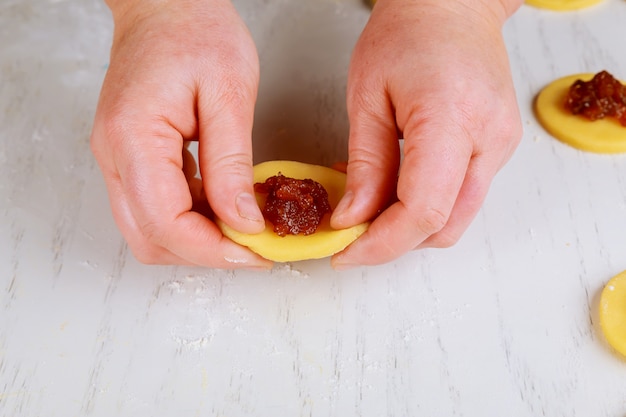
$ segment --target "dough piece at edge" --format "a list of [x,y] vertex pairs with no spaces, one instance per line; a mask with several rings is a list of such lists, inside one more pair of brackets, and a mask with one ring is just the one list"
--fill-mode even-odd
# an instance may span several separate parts
[[599,153],[619,153],[626,152],[626,128],[613,118],[607,118],[591,121],[581,116],[572,114],[565,108],[564,104],[570,86],[578,79],[589,81],[596,74],[584,73],[563,77],[552,82],[541,91],[536,98],[534,107],[536,116],[541,124],[548,132],[561,141],[581,150]]
[[[367,230],[369,223],[363,223],[346,229],[336,230],[330,227],[330,214],[326,214],[316,233],[307,236],[301,235],[289,235],[281,237],[274,233],[272,225],[268,222],[264,231],[258,234],[246,234],[235,231],[218,218],[216,222],[224,235],[237,243],[247,247],[264,258],[277,262],[286,262],[324,258],[341,251]],[[327,167],[292,161],[267,161],[254,166],[254,182],[263,182],[268,178],[281,172],[284,176],[300,179],[310,178],[322,184],[328,193],[331,209],[335,209],[345,190],[345,174]],[[264,196],[257,194],[257,199],[262,207]]]
[[615,350],[626,357],[626,270],[611,279],[605,286],[601,294],[600,301],[600,322],[602,330],[607,341]]
[[605,0],[526,0],[525,3],[529,5],[534,7],[552,10],[561,11],[576,10],[592,6]]

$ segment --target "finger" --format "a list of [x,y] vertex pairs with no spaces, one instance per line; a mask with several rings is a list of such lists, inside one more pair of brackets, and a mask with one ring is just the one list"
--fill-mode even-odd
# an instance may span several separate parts
[[473,155],[471,159],[460,191],[447,223],[442,230],[430,236],[423,242],[419,244],[417,248],[435,247],[449,247],[456,243],[479,211],[487,194],[492,181],[499,170],[503,167],[513,154],[522,136],[522,129],[517,108],[508,106],[500,106],[500,111],[505,113],[499,116],[496,111],[492,112],[495,120],[504,121],[497,125],[492,125],[490,131],[480,130],[482,145],[475,146]]
[[[157,134],[152,136],[149,146],[143,147],[141,152],[136,152],[134,158],[125,158],[119,162],[121,191],[128,203],[128,210],[134,219],[139,233],[134,233],[131,242],[144,263],[162,263],[163,253],[161,248],[191,264],[222,268],[257,268],[266,269],[272,266],[270,262],[225,238],[216,226],[206,217],[191,211],[193,202],[182,168],[182,138],[176,139],[175,131],[168,132],[166,128],[162,136]],[[130,144],[134,141],[123,141]]]
[[210,204],[217,216],[234,229],[246,233],[257,233],[263,230],[265,226],[264,219],[254,196],[253,183],[253,163],[251,138],[256,88],[245,87],[233,82],[232,87],[220,97],[219,102],[224,104],[218,108],[213,107],[213,98],[208,95],[199,98],[199,115],[200,133],[199,154],[200,168],[207,197]]
[[127,200],[124,194],[119,177],[107,181],[107,187],[111,202],[112,213],[117,225],[122,232],[129,247],[134,256],[141,262],[147,264],[173,264],[182,265],[191,264],[190,262],[172,253],[168,250],[152,243],[145,238],[133,215]]
[[186,258],[195,264],[225,269],[231,269],[240,268],[266,270],[271,268],[272,262],[235,243],[224,236],[216,225],[199,213],[188,211],[178,217],[168,225],[166,231],[171,240],[180,243],[176,245],[165,245],[175,254],[184,254]]
[[[387,204],[395,188],[400,155],[397,130],[394,115],[388,99],[385,95],[375,95],[363,91],[368,91],[365,85],[361,84],[358,91],[348,93],[348,109],[350,128],[346,187],[344,196],[332,214],[331,221],[332,227],[339,229],[353,226],[371,219]],[[369,91],[378,91],[378,89],[370,89]]]
[[468,227],[479,211],[488,192],[492,179],[495,175],[500,167],[490,156],[485,154],[474,156],[471,160],[462,186],[459,192],[458,196],[446,225],[438,232],[434,233],[416,247],[418,249],[431,247],[442,248],[449,247],[457,242]]
[[[405,138],[405,158],[401,168],[398,183],[398,201],[383,212],[371,225],[367,232],[344,251],[333,258],[332,264],[339,269],[358,264],[378,264],[390,261],[417,246],[431,235],[440,231],[446,224],[461,188],[472,153],[471,144],[457,138],[464,136],[441,125],[431,123],[428,129]],[[438,134],[425,134],[438,131]]]

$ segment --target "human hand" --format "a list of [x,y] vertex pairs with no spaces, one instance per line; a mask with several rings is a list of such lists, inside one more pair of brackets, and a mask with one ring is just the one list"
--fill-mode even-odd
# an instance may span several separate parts
[[[459,239],[480,208],[493,177],[509,158],[520,140],[522,127],[501,32],[504,21],[521,4],[519,0],[501,1],[379,0],[354,50],[349,72],[347,100],[350,130],[346,193],[330,220],[334,228],[345,228],[376,217],[367,232],[345,250],[332,258],[333,266],[340,269],[362,264],[378,264],[390,261],[415,248],[451,246]],[[403,160],[401,165],[398,137],[404,137]],[[398,199],[388,206],[393,196]]]
[[[259,74],[258,56],[250,35],[229,0],[217,0],[209,2],[185,1],[108,0],[116,23],[109,67],[102,89],[91,138],[93,152],[101,168],[107,187],[114,217],[135,256],[144,263],[201,265],[222,268],[269,268],[271,263],[225,237],[209,218],[193,210],[194,198],[203,191],[213,212],[233,228],[242,232],[257,233],[264,229],[264,221],[253,194],[251,131]],[[188,183],[194,170],[196,165],[184,148],[184,140],[199,140],[198,155],[203,185],[201,190]]]

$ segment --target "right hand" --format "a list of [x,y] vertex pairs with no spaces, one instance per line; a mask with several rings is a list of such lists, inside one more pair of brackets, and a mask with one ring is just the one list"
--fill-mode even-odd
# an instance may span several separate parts
[[[379,0],[354,50],[349,70],[347,99],[350,129],[346,192],[330,220],[334,228],[350,227],[375,217],[369,229],[345,250],[332,258],[332,265],[338,269],[389,262],[414,249],[428,247],[449,247],[458,240],[478,212],[495,175],[511,156],[522,136],[522,127],[502,31],[505,20],[519,6],[520,0],[445,0]],[[404,138],[403,160],[401,165],[398,137]]]
[[199,143],[199,165],[203,181],[202,187],[212,211],[234,229],[248,234],[263,231],[264,220],[254,198],[252,167],[251,131],[259,76],[258,56],[250,34],[229,0],[199,1],[179,1],[109,0],[116,24],[109,68],[105,78],[96,114],[91,141],[93,151],[102,171],[107,187],[114,217],[135,256],[144,263],[200,265],[221,268],[270,268],[271,263],[225,237],[209,218],[192,209],[194,199],[183,169],[184,141],[198,139]]

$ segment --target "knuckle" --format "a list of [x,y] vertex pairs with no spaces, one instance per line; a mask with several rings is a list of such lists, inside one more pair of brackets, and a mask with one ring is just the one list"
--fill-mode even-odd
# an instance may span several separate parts
[[102,141],[99,135],[94,132],[91,134],[90,141],[90,149],[92,154],[97,162],[101,165],[103,164],[106,158],[106,153],[103,148]]
[[521,138],[523,132],[523,128],[519,113],[517,110],[509,106],[502,106],[499,110],[495,111],[495,115],[491,121],[491,126],[493,126],[493,132],[495,137],[504,145],[512,142],[517,143]]
[[377,93],[378,89],[374,88],[366,88],[362,86],[355,87],[353,82],[353,86],[348,87],[348,93],[347,108],[348,112],[354,119],[358,118],[364,121],[369,120],[369,124],[385,126],[387,129],[396,130],[396,125],[392,110],[388,102],[386,97]]
[[445,229],[433,235],[429,239],[429,247],[440,248],[449,248],[455,245],[459,241],[460,236],[445,232]]
[[140,263],[148,265],[155,265],[163,263],[163,248],[151,241],[149,237],[140,233],[141,234],[128,235],[126,239],[128,247],[133,255]]
[[519,112],[513,112],[513,114],[507,119],[505,124],[503,137],[507,140],[508,145],[512,148],[511,151],[520,143],[523,135],[523,127]]
[[134,256],[140,263],[148,265],[156,265],[163,264],[165,260],[165,254],[167,253],[168,237],[169,234],[166,227],[159,223],[153,222],[147,222],[139,226],[139,235],[131,239],[128,239],[129,247]]
[[232,74],[227,74],[221,80],[218,92],[220,100],[233,106],[238,107],[244,107],[250,100],[254,98],[253,88],[249,84],[248,82]]
[[207,91],[213,91],[216,96],[224,102],[233,105],[244,105],[255,98],[256,94],[259,76],[258,63],[249,61],[243,57],[225,52],[218,59],[207,62],[203,67],[207,67],[212,68],[212,76],[207,78],[205,74],[198,74],[199,79],[206,83]]
[[233,153],[229,153],[215,158],[212,162],[213,166],[222,174],[226,173],[238,175],[244,175],[250,173],[252,168],[252,156],[245,152],[235,152]]
[[112,147],[123,138],[129,137],[129,133],[132,129],[132,124],[128,119],[128,110],[127,106],[118,103],[117,105],[111,106],[105,111],[98,115],[90,140],[91,150],[97,157],[105,153],[105,149]]
[[348,164],[352,170],[360,172],[366,172],[370,170],[378,172],[383,172],[387,161],[381,159],[381,154],[370,147],[364,146],[357,147],[354,147],[350,149]]
[[206,172],[206,177],[209,178],[206,187],[209,199],[214,201],[226,199],[230,195],[237,194],[241,188],[252,181],[252,160],[249,155],[242,153],[236,153],[222,156],[212,161],[209,168]]
[[136,259],[141,263],[147,265],[155,265],[160,264],[160,251],[153,248],[145,247],[130,247],[131,251]]
[[163,227],[160,223],[156,222],[146,222],[139,227],[144,238],[147,242],[147,246],[167,247],[167,238],[168,234],[165,227]]
[[348,109],[350,110],[353,108],[357,109],[361,109],[365,111],[371,111],[378,107],[379,101],[378,96],[373,92],[377,90],[370,89],[360,88],[359,89],[356,83],[353,83],[348,86]]
[[521,140],[523,133],[523,127],[518,108],[516,105],[507,105],[507,103],[504,103],[492,111],[492,117],[488,118],[485,130],[490,133],[494,143],[492,144],[496,150],[505,151],[514,148]]
[[426,235],[430,236],[442,230],[446,224],[449,216],[442,211],[434,207],[430,207],[421,213],[422,214],[415,219],[415,225],[417,229]]

